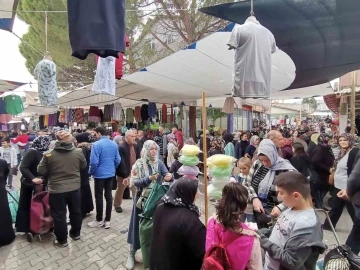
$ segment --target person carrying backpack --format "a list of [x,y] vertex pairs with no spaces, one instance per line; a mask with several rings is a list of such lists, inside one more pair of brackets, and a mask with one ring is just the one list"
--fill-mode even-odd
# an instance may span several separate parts
[[222,197],[216,207],[216,216],[210,218],[207,227],[206,244],[205,248],[206,252],[203,264],[202,270],[263,270],[261,252],[259,239],[255,231],[245,224],[240,221],[240,217],[244,212],[247,206],[248,198],[248,192],[246,188],[239,183],[230,182],[223,188]]

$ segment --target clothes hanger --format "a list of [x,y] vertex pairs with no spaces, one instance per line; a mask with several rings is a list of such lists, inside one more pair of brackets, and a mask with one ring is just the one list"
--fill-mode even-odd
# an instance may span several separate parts
[[250,17],[248,17],[248,19],[244,22],[246,23],[251,22],[259,24],[259,21],[256,19],[253,6],[253,0],[251,0],[251,4],[250,2],[251,6]]

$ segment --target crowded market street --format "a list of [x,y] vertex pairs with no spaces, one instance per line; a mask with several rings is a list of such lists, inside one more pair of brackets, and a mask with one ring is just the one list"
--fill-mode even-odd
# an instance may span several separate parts
[[[54,269],[59,269],[63,270],[70,269],[82,270],[80,269],[95,270],[99,269],[108,270],[125,270],[126,259],[129,252],[129,246],[126,242],[132,206],[132,200],[124,200],[123,213],[119,214],[113,210],[112,222],[112,226],[109,230],[86,227],[86,223],[92,219],[94,214],[89,215],[83,222],[81,240],[75,242],[69,241],[69,246],[63,250],[53,246],[52,239],[44,243],[40,243],[35,240],[31,243],[27,242],[25,235],[17,238],[11,245],[0,248],[0,269],[32,270],[41,269],[47,270]],[[337,233],[341,242],[345,242],[352,225],[351,219],[345,209],[337,228]],[[328,231],[324,231],[324,242],[331,247],[336,243],[335,239],[332,233]],[[204,204],[203,195],[200,196],[199,206],[204,213]],[[214,207],[211,203],[209,206],[209,215],[214,212]],[[140,250],[136,255],[136,260],[141,261],[141,253]],[[19,177],[16,178],[14,186],[18,189],[19,183]],[[141,263],[137,263],[135,270],[143,269]],[[324,215],[320,214],[322,220],[324,220]],[[204,215],[200,218],[204,223]],[[203,194],[203,184],[200,188]],[[90,185],[93,187],[93,180]]]

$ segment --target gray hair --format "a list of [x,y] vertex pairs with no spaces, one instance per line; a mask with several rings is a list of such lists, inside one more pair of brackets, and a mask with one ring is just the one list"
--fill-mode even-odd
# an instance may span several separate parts
[[125,133],[125,137],[128,137],[129,136],[137,130],[131,129],[129,131],[128,129]]

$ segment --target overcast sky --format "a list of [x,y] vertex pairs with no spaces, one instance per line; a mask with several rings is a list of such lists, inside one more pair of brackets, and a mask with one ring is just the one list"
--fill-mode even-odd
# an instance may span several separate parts
[[[20,54],[19,48],[20,40],[16,36],[9,32],[0,29],[0,79],[14,81],[23,82],[27,82],[34,81],[34,79],[27,69],[25,65],[25,58]],[[17,35],[21,37],[28,31],[28,26],[24,22],[17,18],[16,18],[14,23],[13,32]]]

